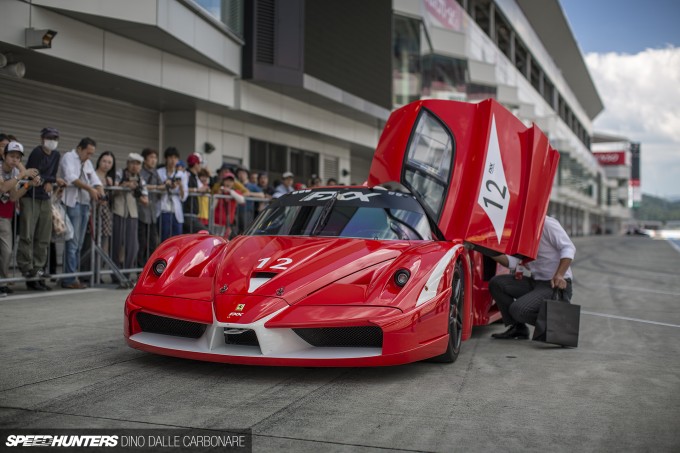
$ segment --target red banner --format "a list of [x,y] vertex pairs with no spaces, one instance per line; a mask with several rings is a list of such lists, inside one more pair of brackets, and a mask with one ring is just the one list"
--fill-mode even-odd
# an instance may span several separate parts
[[612,152],[593,152],[594,155],[597,159],[600,165],[604,166],[627,165],[627,151],[614,151]]
[[424,2],[425,10],[433,24],[441,27],[456,31],[462,31],[463,17],[464,12],[462,8],[457,2],[456,0],[423,0]]

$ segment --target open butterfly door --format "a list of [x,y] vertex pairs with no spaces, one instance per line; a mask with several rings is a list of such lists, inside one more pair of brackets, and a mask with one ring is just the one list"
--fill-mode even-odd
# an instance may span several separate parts
[[384,129],[374,156],[368,180],[369,186],[397,180],[410,189],[447,240],[466,240],[482,249],[524,257],[535,258],[557,166],[560,156],[549,144],[547,137],[535,126],[528,128],[500,104],[493,100],[487,100],[477,104],[436,100],[424,100],[409,104],[393,112]]

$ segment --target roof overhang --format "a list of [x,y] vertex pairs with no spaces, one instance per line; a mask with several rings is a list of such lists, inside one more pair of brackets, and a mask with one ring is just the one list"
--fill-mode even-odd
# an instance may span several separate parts
[[591,77],[580,49],[558,0],[517,0],[518,4],[538,36],[560,70],[577,99],[591,120],[595,118],[604,108],[603,102]]

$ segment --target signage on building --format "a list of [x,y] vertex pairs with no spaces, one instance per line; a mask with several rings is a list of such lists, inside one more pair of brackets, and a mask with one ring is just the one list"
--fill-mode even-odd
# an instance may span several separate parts
[[631,179],[629,184],[630,190],[629,203],[629,207],[634,208],[638,208],[640,205],[642,200],[641,185],[639,179]]
[[640,143],[635,142],[631,142],[630,147],[632,164],[631,167],[631,183],[630,181],[632,195],[631,199],[633,208],[639,208],[642,199],[640,173]]
[[455,31],[463,31],[463,23],[464,11],[460,4],[455,0],[423,0],[424,10],[431,24],[435,26]]
[[628,158],[629,153],[626,151],[609,151],[605,152],[592,152],[602,166],[608,166],[627,165],[631,164]]
[[631,170],[631,178],[640,181],[640,143],[633,142],[630,144],[631,158],[632,163]]

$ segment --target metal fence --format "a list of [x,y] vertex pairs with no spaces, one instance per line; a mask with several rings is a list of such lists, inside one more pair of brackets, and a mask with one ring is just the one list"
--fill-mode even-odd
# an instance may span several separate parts
[[[53,234],[48,253],[48,262],[44,275],[26,278],[17,267],[16,260],[19,241],[19,214],[14,216],[12,222],[11,254],[7,278],[0,278],[0,287],[13,283],[34,281],[45,279],[57,282],[65,278],[76,277],[90,285],[107,284],[107,278],[123,287],[131,287],[136,275],[141,272],[146,261],[161,242],[162,230],[160,198],[165,191],[149,191],[149,205],[153,209],[152,222],[142,224],[139,214],[139,194],[135,195],[133,190],[120,187],[106,187],[106,199],[91,203],[89,221],[80,255],[80,267],[78,272],[65,273],[63,264],[65,237]],[[206,230],[211,234],[230,238],[243,232],[270,200],[245,196],[246,204],[238,205],[232,217],[234,199],[227,195],[203,193],[189,193],[187,200],[195,199],[196,212],[183,212],[184,220],[182,234]],[[137,248],[129,242],[136,238]]]

